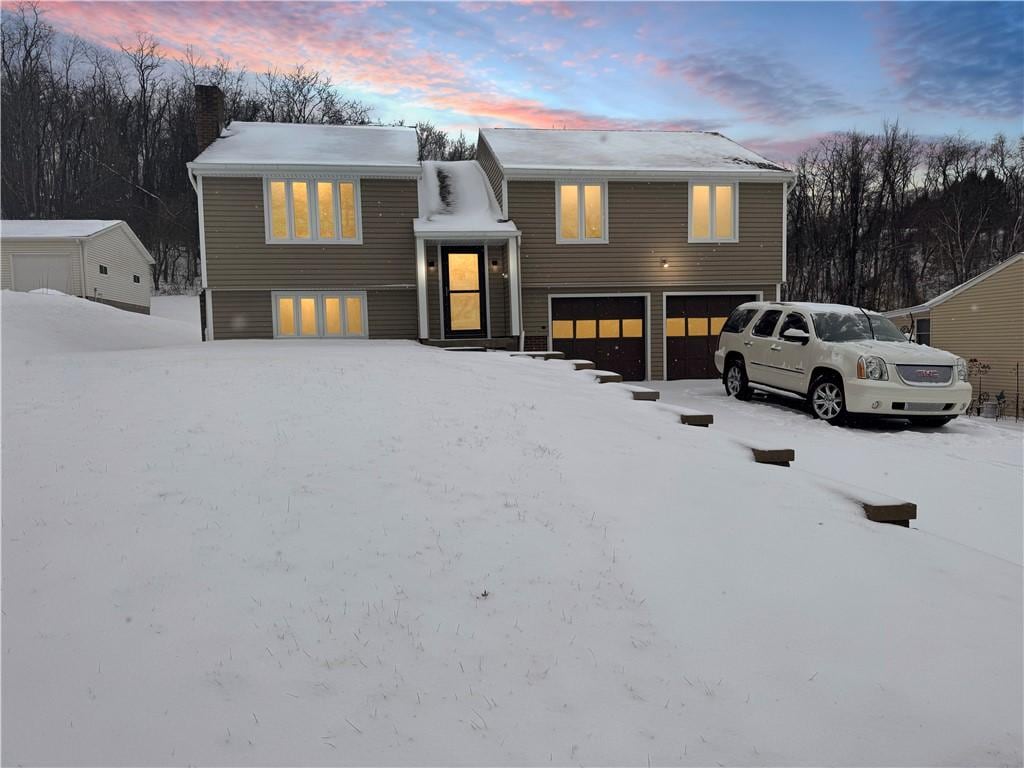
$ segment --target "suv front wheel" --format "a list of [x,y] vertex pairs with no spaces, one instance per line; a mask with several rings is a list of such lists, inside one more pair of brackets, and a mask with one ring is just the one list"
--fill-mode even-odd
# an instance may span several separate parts
[[841,381],[836,376],[822,375],[817,378],[812,385],[808,397],[811,410],[815,417],[834,425],[841,425],[846,421],[847,415],[844,392]]
[[752,393],[742,360],[734,358],[727,363],[723,381],[727,395],[735,397],[739,400],[743,401],[751,399]]

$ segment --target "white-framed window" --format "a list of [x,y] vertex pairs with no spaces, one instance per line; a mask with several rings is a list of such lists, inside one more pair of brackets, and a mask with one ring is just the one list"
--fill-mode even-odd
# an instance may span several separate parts
[[359,179],[355,178],[277,178],[269,177],[264,179],[266,243],[316,243],[333,242],[347,244],[362,244]]
[[688,204],[689,218],[689,242],[738,242],[738,187],[737,183],[690,182]]
[[368,336],[366,291],[272,291],[274,338],[364,338]]
[[608,243],[607,214],[607,183],[600,181],[580,181],[566,180],[555,182],[556,238],[556,243],[562,244],[579,243]]

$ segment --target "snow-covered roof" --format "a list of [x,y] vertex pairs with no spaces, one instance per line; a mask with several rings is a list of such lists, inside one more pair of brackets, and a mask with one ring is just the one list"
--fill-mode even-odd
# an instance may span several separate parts
[[0,220],[0,238],[14,240],[64,240],[87,239],[116,228],[122,231],[133,244],[147,263],[151,265],[155,262],[145,246],[127,223],[122,220],[36,220]]
[[783,167],[715,132],[680,131],[520,129],[497,128],[480,130],[481,139],[489,146],[507,176],[547,175],[551,173],[580,172],[627,176],[648,176],[717,174],[790,177],[792,173]]
[[0,221],[0,236],[7,238],[30,239],[64,239],[89,237],[123,222],[119,220],[52,220],[34,219],[32,220],[6,220]]
[[1003,269],[1024,259],[1024,252],[1019,252],[978,275],[922,304],[889,311],[883,314],[887,317],[896,317],[911,314],[918,314],[926,312],[990,277]]
[[[428,237],[492,236],[507,237],[518,233],[514,222],[502,220],[502,214],[484,171],[475,160],[442,162],[438,161],[423,161],[423,172],[419,182],[419,216],[414,222],[414,231],[417,236]],[[447,189],[442,191],[442,180]]]
[[193,170],[204,171],[254,166],[305,168],[343,168],[376,169],[393,174],[419,175],[418,146],[415,129],[411,127],[355,126],[321,125],[235,121],[226,127],[219,138],[203,151],[189,166]]

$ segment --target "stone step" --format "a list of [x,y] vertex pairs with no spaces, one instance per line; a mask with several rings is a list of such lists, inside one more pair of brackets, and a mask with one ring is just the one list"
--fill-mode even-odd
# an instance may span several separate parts
[[708,427],[714,423],[714,419],[713,415],[697,410],[672,404],[662,404],[659,407],[678,416],[680,423],[691,426]]
[[660,397],[660,392],[643,386],[627,384],[623,384],[621,387],[632,394],[632,399],[638,401],[657,401]]
[[624,380],[621,374],[609,371],[599,370],[594,369],[583,371],[593,376],[598,383],[602,384],[606,383],[621,382]]
[[917,506],[913,503],[894,500],[890,503],[876,503],[860,502],[867,518],[874,522],[894,524],[909,528],[910,520],[917,518]]
[[789,467],[791,462],[795,460],[795,451],[792,449],[771,449],[757,448],[751,447],[755,463],[766,464],[778,466]]
[[527,357],[535,359],[549,360],[554,359],[564,359],[565,356],[563,352],[552,350],[548,350],[546,351],[520,352],[514,352],[510,354],[514,357]]
[[579,359],[565,361],[573,365],[575,370],[579,370],[594,369],[596,366],[592,361]]

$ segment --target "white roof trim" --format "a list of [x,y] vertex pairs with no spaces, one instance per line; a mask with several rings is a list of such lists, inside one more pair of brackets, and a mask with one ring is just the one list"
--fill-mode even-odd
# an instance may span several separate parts
[[694,180],[779,183],[795,181],[795,174],[787,171],[754,170],[748,171],[728,171],[669,169],[601,169],[591,167],[579,169],[568,166],[561,168],[532,167],[523,166],[504,169],[505,178],[512,180],[552,180],[570,178],[610,180],[634,180],[680,182]]
[[1019,252],[974,277],[920,305],[888,311],[882,314],[887,317],[891,317],[927,312],[959,294],[991,277],[1003,269],[1024,259],[1024,252]]
[[304,165],[222,163],[206,163],[193,161],[187,164],[187,168],[197,176],[242,177],[263,177],[271,174],[284,177],[295,176],[312,177],[347,176],[418,179],[421,174],[421,165],[336,165],[326,164]]
[[491,229],[462,230],[420,229],[414,221],[414,233],[417,238],[425,240],[441,240],[448,239],[471,240],[506,240],[512,237],[520,236],[521,232],[517,229],[489,230]]
[[122,230],[148,264],[155,265],[155,261],[129,225],[124,220],[112,220],[109,224],[88,234],[53,234],[43,233],[36,235],[26,235],[18,236],[0,235],[4,241],[17,242],[44,241],[90,241],[115,229]]

